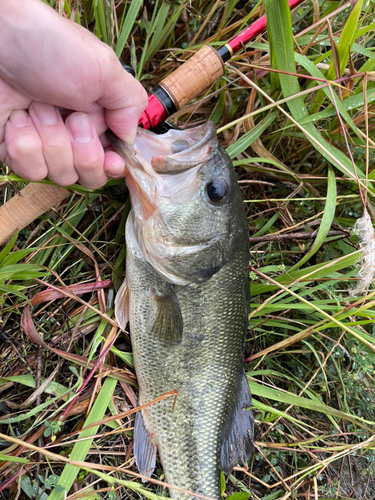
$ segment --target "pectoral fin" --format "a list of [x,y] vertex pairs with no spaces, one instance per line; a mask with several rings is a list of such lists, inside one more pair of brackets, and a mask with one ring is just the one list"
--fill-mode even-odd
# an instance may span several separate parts
[[249,409],[252,404],[251,394],[245,373],[243,373],[243,378],[241,384],[241,389],[233,416],[224,428],[222,433],[221,442],[221,461],[222,469],[225,474],[229,474],[232,470],[234,466],[238,464],[240,459],[244,464],[251,455],[254,449],[253,442],[253,434],[254,422],[252,413]]
[[163,341],[165,346],[169,346],[181,342],[183,327],[183,320],[178,300],[176,294],[172,288],[164,295],[154,295],[153,298],[157,306],[156,319],[151,329],[152,333],[159,337]]
[[[156,463],[156,454],[157,450],[156,445],[153,444],[150,438],[145,425],[143,416],[141,411],[138,411],[135,418],[134,435],[134,453],[139,473],[148,477],[151,477]],[[141,482],[147,482],[144,478]]]
[[129,298],[127,281],[126,277],[118,292],[116,296],[115,303],[115,314],[116,320],[122,329],[126,329],[125,328],[129,320]]

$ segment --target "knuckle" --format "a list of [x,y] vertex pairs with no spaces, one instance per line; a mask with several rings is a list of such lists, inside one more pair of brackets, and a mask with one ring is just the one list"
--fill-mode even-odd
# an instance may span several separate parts
[[87,173],[92,172],[92,174],[101,169],[103,169],[104,161],[104,153],[98,153],[92,152],[78,161],[75,165],[78,171]]
[[47,169],[42,167],[39,168],[34,170],[28,170],[26,175],[24,177],[31,181],[40,181],[44,179],[47,175]]
[[40,143],[39,139],[35,136],[30,134],[25,134],[14,138],[12,142],[9,147],[9,152],[10,156],[27,156],[33,154],[40,149]]
[[88,189],[95,190],[93,189],[98,189],[106,184],[106,179],[101,180],[103,179],[95,181],[80,180],[80,184]]
[[72,174],[62,177],[52,176],[54,175],[49,175],[49,179],[59,185],[64,187],[67,186],[77,183],[78,179],[78,174]]
[[63,153],[68,151],[69,149],[69,143],[67,139],[58,135],[57,135],[48,139],[44,145],[44,149],[51,151],[54,153]]

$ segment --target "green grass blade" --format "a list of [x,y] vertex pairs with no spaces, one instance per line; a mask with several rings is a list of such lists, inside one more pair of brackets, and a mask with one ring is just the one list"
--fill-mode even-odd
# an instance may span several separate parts
[[[339,271],[355,264],[358,259],[358,253],[354,252],[339,260],[332,260],[325,263],[325,266],[323,270],[321,264],[317,264],[306,269],[294,271],[289,274],[288,272],[277,277],[276,281],[281,284],[283,283],[287,284],[296,279],[301,279],[309,273],[308,282],[317,280],[328,277],[333,276],[335,272]],[[265,293],[279,288],[274,285],[251,283],[251,295],[254,296],[260,293]],[[339,278],[343,278],[341,274]]]
[[[108,405],[117,383],[114,379],[106,378],[91,410],[88,417],[85,422],[84,427],[101,420],[104,416],[107,409]],[[56,487],[49,496],[47,500],[63,500],[67,493],[70,489],[75,479],[79,472],[79,468],[69,464],[67,464],[64,468]],[[89,437],[96,434],[99,426],[95,426],[79,434],[79,439],[88,438],[86,439],[75,443],[69,458],[75,461],[84,461],[93,440],[94,439]]]
[[108,44],[108,39],[107,34],[105,13],[104,8],[104,4],[103,0],[93,0],[93,5],[95,17],[95,33],[98,38],[104,42]]
[[45,273],[39,265],[35,264],[15,264],[11,265],[5,266],[0,269],[0,280],[6,280],[10,279],[17,280],[25,280],[42,277]]
[[124,270],[125,265],[126,251],[126,247],[127,246],[123,245],[117,258],[113,269],[112,278],[114,288],[117,292],[119,289],[123,281],[122,275]]
[[[329,108],[333,111],[331,116],[337,114],[336,107],[344,119],[350,126],[353,131],[362,142],[364,142],[357,127],[347,111],[352,104],[346,104],[346,99],[343,103],[332,90],[331,94],[330,88],[326,88],[321,90],[326,96],[334,105]],[[299,54],[295,53],[295,61],[302,66],[308,71],[310,75],[320,79],[324,79],[325,78],[322,72],[306,57]],[[310,117],[307,117],[301,120],[301,124],[308,123]]]
[[[169,36],[173,33],[174,26],[183,8],[184,4],[180,4],[176,10],[174,5],[171,7],[175,10],[170,14],[171,4],[161,0],[161,6],[155,4],[154,12],[151,21],[146,29],[147,33],[143,51],[137,68],[137,78],[141,79],[143,68],[167,38]],[[169,15],[169,22],[167,20]]]
[[[60,396],[56,396],[47,400],[31,410],[15,417],[2,418],[1,423],[4,424],[22,422],[26,420],[30,419],[39,413],[46,408],[53,405],[56,401],[60,400]],[[34,417],[33,421],[33,425],[28,427],[28,432],[38,423]]]
[[277,211],[257,232],[252,235],[253,237],[260,236],[264,234],[268,231],[269,228],[271,228],[280,215],[279,211]]
[[[0,283],[0,291],[4,294],[12,294],[19,297],[26,301],[29,301],[28,297],[18,290],[20,290],[26,287],[23,287],[11,285],[1,285]],[[0,295],[1,297],[1,292]]]
[[32,253],[36,251],[38,249],[35,247],[31,247],[33,248],[29,248],[10,253],[5,257],[3,261],[3,265],[9,265],[16,264],[25,257]]
[[[224,112],[225,108],[226,95],[226,91],[225,90],[220,93],[218,98],[217,103],[212,114],[211,113],[210,120],[212,121],[217,125],[219,122]],[[222,79],[222,84],[220,85],[224,86],[225,83]]]
[[30,461],[24,458],[20,457],[13,456],[4,454],[0,454],[0,462],[2,461],[15,463],[19,463],[23,464],[30,463]]
[[112,346],[110,350],[112,353],[119,357],[122,361],[128,365],[128,366],[133,367],[133,354],[128,352],[122,351],[113,346]]
[[0,266],[4,260],[8,255],[17,240],[18,236],[18,232],[16,232],[16,233],[9,242],[0,253]]
[[[357,27],[362,8],[363,0],[357,0],[341,34],[339,41],[337,45],[337,50],[339,58],[340,72],[340,76],[341,76],[347,64],[349,57],[349,53],[355,40],[358,35],[358,31]],[[336,76],[333,58],[326,75],[327,80],[333,80]],[[324,99],[325,98],[321,90],[317,95],[313,108],[316,111],[321,105]]]
[[312,247],[309,251],[296,265],[291,268],[289,272],[291,272],[297,269],[305,263],[318,251],[325,240],[331,227],[334,218],[336,206],[337,196],[337,192],[335,176],[333,169],[330,166],[328,173],[328,177],[327,198],[321,223],[318,232],[317,236]]
[[270,126],[277,117],[277,113],[272,112],[263,120],[255,126],[255,127],[245,134],[238,140],[233,144],[226,149],[226,153],[227,152],[231,159],[236,157],[248,148],[255,140],[259,138],[262,133]]
[[[290,73],[296,73],[294,58],[294,46],[291,21],[288,0],[281,0],[277,3],[272,0],[266,0],[265,4],[268,23],[269,36],[271,41],[271,48],[274,55],[273,59],[276,69]],[[305,136],[323,156],[345,174],[352,176],[354,182],[356,178],[354,172],[352,163],[345,154],[325,140],[318,130],[312,124],[308,124],[304,127],[299,126],[299,122],[308,116],[308,113],[302,96],[288,101],[288,106],[294,120],[294,124],[298,126]],[[277,74],[285,97],[296,95],[300,92],[298,80],[296,76],[285,74]],[[364,179],[364,174],[360,169],[356,168],[356,174],[360,179]]]
[[248,380],[252,395],[269,399],[290,405],[301,407],[309,410],[318,412],[345,420],[349,421],[361,427],[368,428],[367,424],[371,424],[373,423],[360,418],[340,411],[318,401],[295,395],[285,391],[278,390],[264,386],[253,380]]
[[[313,301],[304,299],[301,295],[299,295],[291,289],[279,283],[278,286],[283,290],[289,294],[302,303],[291,306],[291,308],[295,308],[304,310],[308,311],[310,307],[316,311],[321,317],[333,322],[337,326],[341,328],[348,333],[371,349],[375,353],[375,343],[372,337],[370,342],[362,336],[358,335],[356,331],[349,327],[347,324],[340,321],[335,317],[329,314],[327,311],[335,312],[336,308],[335,306],[327,306],[326,303],[328,301],[323,301],[324,306],[325,304],[325,309],[323,309]],[[276,284],[275,280],[264,275],[263,277]]]
[[264,163],[269,164],[275,166],[282,172],[286,173],[296,180],[296,182],[300,183],[300,179],[290,170],[282,164],[272,159],[263,157],[253,157],[250,159],[233,161],[233,165],[236,166],[240,165],[246,168],[250,164],[252,170],[256,170],[256,166],[252,163]]
[[[167,2],[163,2],[162,6],[155,21],[155,31],[152,37],[144,62],[144,64],[147,63],[162,45],[170,34],[173,33],[174,26],[182,11],[185,5],[182,2],[172,15],[169,15],[170,4]],[[170,20],[165,24],[165,22],[169,16]]]
[[105,481],[109,484],[116,485],[120,485],[126,488],[136,492],[141,495],[150,500],[165,500],[166,496],[160,496],[147,489],[140,484],[133,481],[128,481],[117,478],[101,472],[96,470],[85,469],[99,477]]
[[[32,375],[25,374],[23,375],[18,375],[0,378],[0,386],[10,381],[24,385],[32,388],[36,388],[36,381]],[[51,395],[58,396],[62,398],[65,397],[69,389],[58,383],[52,380],[49,385],[45,388],[44,392]],[[41,383],[42,385],[44,381],[42,378]]]
[[273,422],[276,418],[280,417],[284,418],[297,425],[300,424],[299,420],[293,417],[285,412],[264,404],[257,400],[252,400],[253,407],[258,410],[262,413],[262,422]]
[[[339,56],[340,66],[340,73],[342,74],[347,64],[349,57],[349,51],[355,40],[358,35],[357,31],[359,19],[362,10],[363,0],[357,0],[350,14],[342,32],[337,46]],[[327,73],[327,79],[333,79],[335,76],[333,60],[330,65],[329,69]]]
[[[364,96],[363,92],[351,96],[342,102],[338,100],[336,103],[339,110],[344,119],[351,125],[352,119],[346,112],[359,109],[364,107]],[[324,109],[311,115],[301,121],[301,126],[314,121],[323,120],[336,115],[336,111],[335,106],[331,105]],[[373,88],[367,91],[366,96],[367,103],[370,104],[375,101],[375,93]],[[352,130],[355,132],[359,129],[354,125],[356,130],[352,126]],[[332,95],[328,92],[330,100]],[[375,61],[373,61],[374,67],[375,69]],[[298,54],[295,55],[298,57]]]
[[117,57],[120,57],[128,40],[131,31],[139,11],[143,3],[143,0],[132,0],[129,5],[129,9],[127,13],[122,24],[119,36],[117,41],[116,48],[115,52],[116,52]]

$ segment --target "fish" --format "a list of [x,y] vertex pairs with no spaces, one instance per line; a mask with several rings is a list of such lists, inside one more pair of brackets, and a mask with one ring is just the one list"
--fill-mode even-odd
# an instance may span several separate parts
[[131,198],[131,209],[126,224],[126,278],[117,294],[114,308],[117,321],[123,329],[129,323],[135,369],[139,386],[139,405],[147,404],[168,391],[179,391],[174,405],[173,398],[167,398],[137,412],[134,429],[134,453],[139,473],[150,478],[155,466],[158,451],[167,483],[180,489],[170,488],[170,498],[185,500],[201,495],[217,500],[221,499],[221,471],[228,475],[240,460],[245,464],[253,452],[254,429],[251,395],[243,364],[245,339],[247,331],[250,296],[249,279],[249,244],[247,220],[241,194],[230,158],[219,144],[214,123],[209,123],[185,130],[170,130],[161,136],[139,128],[133,148],[110,133],[108,137],[114,149],[125,160],[127,168],[126,182]]

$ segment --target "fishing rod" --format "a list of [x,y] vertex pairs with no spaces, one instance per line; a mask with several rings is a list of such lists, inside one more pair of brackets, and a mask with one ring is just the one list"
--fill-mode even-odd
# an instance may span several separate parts
[[[161,125],[166,119],[187,104],[224,75],[225,69],[224,63],[232,58],[246,44],[264,31],[267,25],[266,15],[264,15],[242,31],[228,42],[216,50],[211,46],[205,45],[183,64],[153,88],[149,96],[148,106],[141,116],[138,125],[147,129],[154,129]],[[291,10],[301,4],[304,0],[289,0],[289,6]]]
[[[164,129],[172,128],[165,121],[168,117],[179,110],[224,75],[225,68],[224,63],[229,60],[247,43],[265,30],[267,25],[266,16],[264,15],[217,50],[208,45],[204,45],[189,59],[152,89],[149,98],[148,104],[139,121],[139,126],[148,129],[158,129],[165,123]],[[21,196],[16,195],[0,207],[0,245],[9,240],[17,230],[21,230],[44,213],[64,200],[71,194],[69,190],[58,186],[35,183],[30,183],[21,190]],[[296,7],[304,0],[289,0],[290,10]]]

